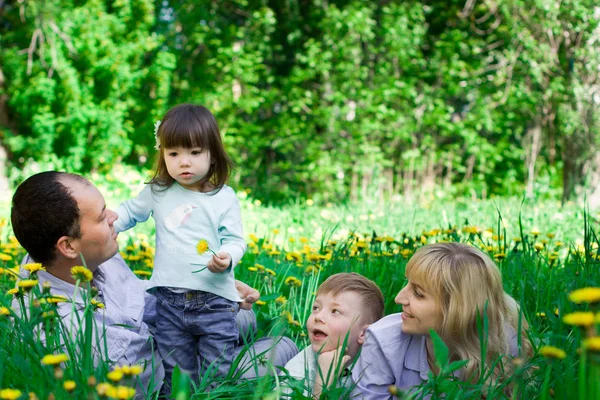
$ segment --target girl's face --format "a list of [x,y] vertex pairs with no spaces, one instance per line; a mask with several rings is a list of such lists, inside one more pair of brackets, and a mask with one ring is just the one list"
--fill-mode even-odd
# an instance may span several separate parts
[[199,147],[186,148],[185,147],[164,148],[164,157],[167,170],[170,176],[186,189],[198,191],[202,189],[198,184],[207,174],[211,165],[211,161],[210,152]]
[[439,331],[443,321],[441,309],[439,302],[434,296],[423,289],[424,286],[413,280],[409,279],[407,284],[398,294],[395,299],[396,303],[402,305],[403,310],[402,315],[402,332],[415,335],[429,335],[429,329]]

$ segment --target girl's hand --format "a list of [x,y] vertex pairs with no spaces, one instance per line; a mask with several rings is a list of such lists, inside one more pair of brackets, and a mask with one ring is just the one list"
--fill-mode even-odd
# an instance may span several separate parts
[[221,273],[227,270],[230,266],[232,261],[229,253],[221,251],[215,255],[214,254],[207,264],[207,267],[211,272],[216,273]]

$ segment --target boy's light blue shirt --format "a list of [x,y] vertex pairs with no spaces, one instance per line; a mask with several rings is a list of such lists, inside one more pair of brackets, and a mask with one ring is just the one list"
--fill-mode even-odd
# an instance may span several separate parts
[[[235,287],[233,268],[241,259],[246,249],[243,233],[239,203],[233,189],[225,185],[217,192],[205,193],[187,190],[175,182],[171,187],[163,191],[159,188],[153,192],[151,185],[147,185],[136,198],[124,202],[117,211],[119,217],[114,226],[118,233],[131,228],[139,222],[145,222],[151,214],[156,224],[156,249],[154,270],[147,289],[158,287],[172,287],[210,292],[233,301],[242,301]],[[232,261],[232,267],[222,273],[212,273],[205,267],[212,254],[209,250],[200,256],[197,252],[197,244],[203,238],[214,252],[224,251],[230,254]],[[192,273],[202,268],[202,272]]]

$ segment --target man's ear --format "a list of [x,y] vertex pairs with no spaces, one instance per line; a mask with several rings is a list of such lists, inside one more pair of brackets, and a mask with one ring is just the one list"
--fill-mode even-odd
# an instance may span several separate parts
[[361,330],[357,339],[357,341],[359,345],[363,345],[365,341],[366,337],[366,331],[370,324],[366,324],[362,326]]
[[70,259],[74,259],[79,257],[79,252],[77,239],[67,236],[61,236],[58,240],[55,246],[56,250],[63,256]]

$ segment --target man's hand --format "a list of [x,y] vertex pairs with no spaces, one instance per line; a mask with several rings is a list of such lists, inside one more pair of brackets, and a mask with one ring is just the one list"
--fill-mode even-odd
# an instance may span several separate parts
[[242,282],[236,279],[235,284],[236,288],[240,296],[244,300],[240,304],[240,308],[248,310],[252,309],[252,305],[260,298],[260,294],[257,290]]
[[[318,355],[318,364],[325,382],[322,381],[320,373],[317,373],[313,390],[313,395],[317,398],[319,397],[322,391],[323,387],[328,387],[333,382],[336,377],[340,375],[346,365],[350,362],[351,357],[348,355],[341,355],[341,351],[342,346],[330,351],[324,352]],[[340,355],[342,356],[341,365],[337,369]]]
[[231,257],[227,252],[222,251],[217,254],[212,256],[212,258],[207,262],[207,267],[211,272],[215,273],[219,273],[223,272],[229,268],[232,262]]

